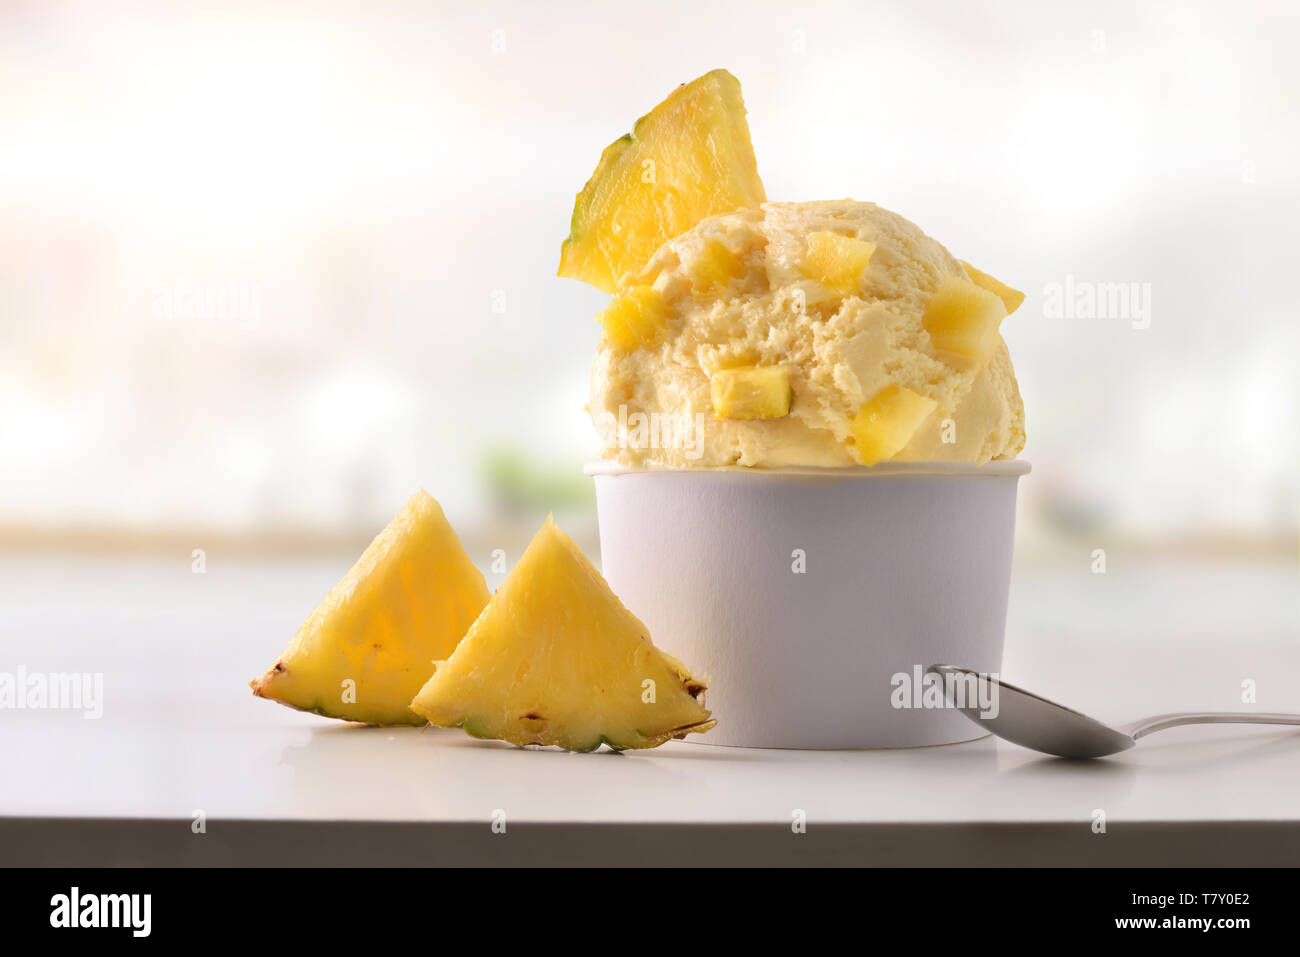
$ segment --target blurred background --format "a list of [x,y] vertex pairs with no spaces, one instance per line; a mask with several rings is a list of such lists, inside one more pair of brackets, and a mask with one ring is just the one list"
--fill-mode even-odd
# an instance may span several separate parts
[[[549,509],[594,548],[594,501],[580,467],[598,451],[583,405],[603,294],[553,275],[574,199],[603,149],[678,83],[723,65],[743,81],[760,170],[772,199],[858,197],[900,211],[960,256],[1029,293],[1005,329],[1025,397],[1033,474],[1023,482],[1019,562],[1087,565],[1093,548],[1294,566],[1300,501],[1300,336],[1295,273],[1300,244],[1300,17],[1294,4],[946,2],[800,3],[211,3],[7,1],[0,14],[0,545],[11,554],[152,551],[188,563],[192,548],[239,555],[340,555],[309,589],[320,594],[420,485],[440,500],[482,566],[496,547],[516,555]],[[1117,316],[1059,307],[1061,290],[1122,283],[1150,305]]]

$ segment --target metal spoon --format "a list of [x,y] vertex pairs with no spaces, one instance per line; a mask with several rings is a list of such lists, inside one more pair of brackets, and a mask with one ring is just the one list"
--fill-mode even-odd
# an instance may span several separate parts
[[[1300,714],[1270,713],[1190,712],[1154,715],[1113,728],[1083,714],[988,675],[955,665],[933,665],[927,670],[944,678],[945,696],[971,720],[985,730],[1022,746],[1057,756],[1073,758],[1094,758],[1114,754],[1134,747],[1138,739],[1152,733],[1181,725],[1213,723],[1267,724],[1300,726]],[[954,681],[988,683],[983,686],[997,695],[996,716],[986,717],[978,699],[954,700]]]

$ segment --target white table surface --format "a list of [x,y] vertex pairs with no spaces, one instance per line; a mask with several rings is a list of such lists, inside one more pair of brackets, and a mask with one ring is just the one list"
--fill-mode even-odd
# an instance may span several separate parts
[[[81,557],[12,554],[0,557],[0,670],[103,672],[105,704],[101,720],[55,711],[0,711],[0,861],[25,862],[204,861],[192,848],[124,851],[113,839],[113,827],[151,823],[178,841],[201,810],[222,862],[265,861],[239,843],[258,840],[238,822],[317,822],[320,841],[352,823],[489,834],[494,813],[503,812],[509,830],[563,824],[566,834],[638,835],[687,827],[696,837],[747,825],[746,834],[788,835],[795,810],[806,813],[808,832],[839,835],[821,847],[824,862],[927,863],[907,848],[890,847],[890,824],[925,828],[935,841],[955,841],[983,833],[1025,838],[1006,861],[1159,863],[1142,856],[1217,861],[1183,846],[1200,834],[1213,844],[1233,823],[1248,824],[1276,863],[1300,863],[1300,734],[1279,728],[1193,727],[1162,732],[1114,759],[1090,763],[1060,762],[993,739],[949,747],[893,751],[792,752],[737,749],[676,741],[652,752],[581,755],[474,741],[458,731],[358,728],[295,712],[250,696],[246,682],[271,664],[299,623],[349,563],[345,555],[291,564],[209,554],[207,574],[192,574],[189,556]],[[1257,710],[1300,711],[1300,577],[1293,563],[1134,561],[1118,570],[1112,553],[1109,575],[1091,575],[1084,555],[1077,568],[1017,566],[1003,675],[1107,721],[1183,709],[1240,710],[1241,680],[1257,682]],[[1121,845],[1140,828],[1150,828],[1125,858],[1090,856],[1086,848]],[[1035,842],[1060,847],[1051,861],[1024,854]],[[1108,835],[1096,835],[1091,825],[1098,809],[1105,813]],[[746,862],[745,856],[720,848],[715,863]],[[414,864],[401,850],[416,845],[398,839],[388,853]],[[452,863],[473,863],[474,844]],[[83,851],[48,844],[76,840]],[[780,863],[782,851],[756,855]],[[73,838],[68,821],[85,822]],[[954,850],[949,862],[972,862]]]

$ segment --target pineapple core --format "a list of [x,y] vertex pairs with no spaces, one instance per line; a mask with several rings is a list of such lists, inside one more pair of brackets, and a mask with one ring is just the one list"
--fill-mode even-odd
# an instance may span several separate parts
[[874,243],[828,231],[817,231],[809,234],[805,256],[801,267],[804,275],[845,296],[857,293],[862,272],[867,268],[876,248]]
[[712,404],[717,418],[740,420],[779,418],[789,414],[792,398],[789,369],[781,366],[763,367],[751,366],[740,368],[724,369],[713,373],[710,382]]
[[999,295],[961,277],[950,277],[942,282],[927,304],[922,322],[937,349],[953,354],[982,367],[992,356],[997,346],[999,325],[1008,312]]
[[645,625],[626,609],[574,542],[549,518],[449,659],[437,664],[437,670],[411,702],[412,709],[435,725],[459,726],[475,737],[506,740],[518,745],[552,745],[574,751],[591,751],[604,743],[615,749],[649,748],[691,732],[705,732],[716,723],[698,699],[706,687],[678,661],[653,646]]
[[892,458],[905,447],[921,424],[927,419],[937,406],[936,401],[912,390],[891,385],[878,393],[861,408],[854,419],[851,428],[855,439],[854,452],[860,464],[868,466]]

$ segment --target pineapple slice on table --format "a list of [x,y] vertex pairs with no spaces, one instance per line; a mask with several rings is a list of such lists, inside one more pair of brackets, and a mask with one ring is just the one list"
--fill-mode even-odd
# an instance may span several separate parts
[[997,295],[1003,301],[1008,315],[1014,313],[1024,301],[1026,294],[1001,282],[995,278],[977,269],[963,260],[962,265],[969,278],[978,286]]
[[942,282],[927,304],[922,321],[936,348],[981,366],[988,362],[997,346],[999,325],[1008,313],[1003,299],[997,294],[961,277],[949,277]]
[[807,240],[807,251],[801,267],[803,274],[846,297],[857,292],[862,273],[869,264],[876,247],[875,243],[828,231],[817,231],[809,234]]
[[784,417],[790,413],[792,395],[789,369],[783,366],[749,366],[717,370],[710,378],[711,399],[716,417],[720,419],[747,420]]
[[448,657],[491,597],[483,576],[472,563],[436,501],[421,490],[378,536],[300,628],[285,653],[263,677],[249,683],[255,694],[295,708],[349,721],[382,725],[421,725],[425,721],[410,710],[409,701],[433,672],[433,660]]
[[762,204],[766,197],[757,170],[739,82],[727,70],[716,70],[679,87],[649,113],[636,122],[633,131],[606,148],[590,180],[576,198],[569,237],[563,242],[558,275],[582,280],[608,293],[615,292],[622,277],[644,265],[665,240],[681,235],[708,216]]
[[851,427],[854,438],[854,453],[860,464],[869,466],[892,458],[906,446],[922,423],[930,416],[937,406],[935,400],[911,390],[897,386],[888,386],[863,405],[854,418]]
[[653,646],[645,625],[626,609],[574,542],[549,518],[449,659],[438,663],[436,671],[411,702],[411,709],[437,726],[460,726],[474,737],[504,740],[519,745],[553,745],[573,751],[591,751],[604,743],[615,749],[650,748],[692,732],[705,732],[715,724],[699,699],[706,684],[692,676],[680,662]]

